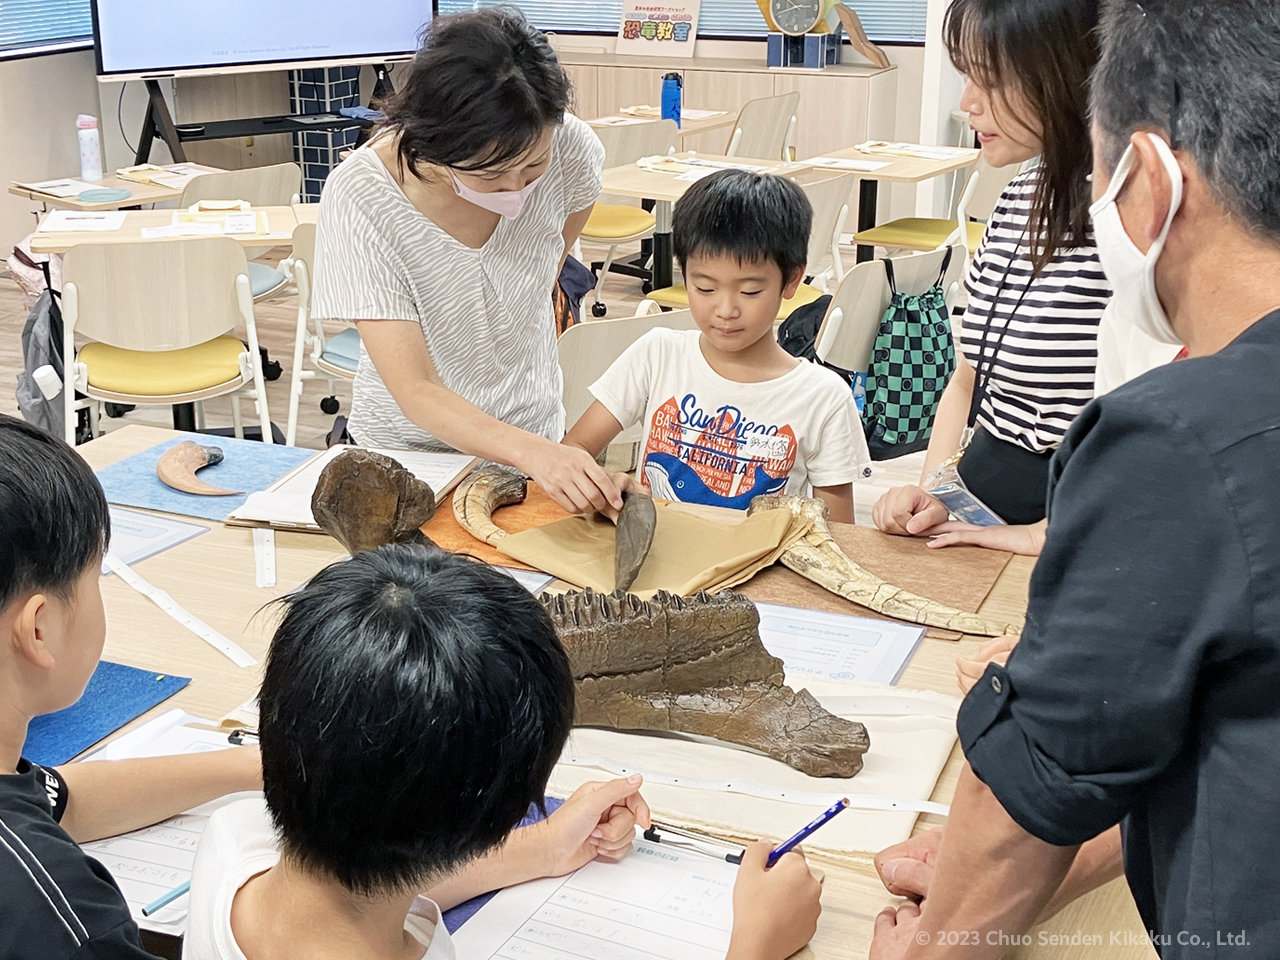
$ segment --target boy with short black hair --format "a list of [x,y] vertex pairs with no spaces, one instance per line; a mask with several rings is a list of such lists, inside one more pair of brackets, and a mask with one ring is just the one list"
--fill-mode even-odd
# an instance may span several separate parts
[[832,520],[853,523],[852,481],[870,460],[849,386],[839,376],[821,366],[792,357],[775,341],[774,326],[781,301],[794,295],[804,275],[813,212],[803,191],[794,181],[732,168],[695,182],[675,206],[672,235],[698,331],[652,330],[631,346],[590,389],[596,399],[563,440],[596,456],[627,426],[642,420],[648,425],[637,477],[660,498],[745,509],[756,496],[772,493],[812,494],[826,503]]
[[79,850],[77,843],[137,829],[229,792],[257,788],[261,782],[257,749],[252,748],[189,756],[78,764],[48,770],[20,757],[30,719],[69,706],[79,698],[96,666],[105,640],[105,618],[98,584],[102,557],[110,535],[109,513],[101,487],[85,462],[66,443],[11,417],[0,415],[0,868],[0,899],[4,904],[4,922],[0,924],[0,956],[6,960],[80,958],[147,958],[126,904],[107,870]]
[[[195,863],[184,958],[193,960],[260,960],[288,956],[350,960],[452,958],[453,948],[439,911],[493,889],[535,878],[566,874],[599,856],[618,857],[628,852],[636,824],[649,825],[638,777],[584,785],[540,824],[512,831],[532,803],[538,805],[573,723],[574,689],[569,663],[544,607],[514,580],[492,567],[423,546],[393,544],[328,567],[284,601],[286,612],[272,643],[259,701],[265,800],[242,800],[213,814]],[[808,941],[817,919],[818,886],[801,857],[785,857],[766,874],[762,844],[752,847],[737,890],[743,917],[731,957],[781,960]]]

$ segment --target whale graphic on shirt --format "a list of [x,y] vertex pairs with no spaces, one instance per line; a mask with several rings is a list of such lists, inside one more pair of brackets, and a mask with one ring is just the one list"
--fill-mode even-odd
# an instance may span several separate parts
[[711,490],[692,467],[672,454],[651,451],[645,458],[643,472],[646,484],[655,498],[745,510],[756,496],[782,492],[787,483],[787,476],[771,477],[760,463],[755,464],[752,487],[732,497],[723,496]]

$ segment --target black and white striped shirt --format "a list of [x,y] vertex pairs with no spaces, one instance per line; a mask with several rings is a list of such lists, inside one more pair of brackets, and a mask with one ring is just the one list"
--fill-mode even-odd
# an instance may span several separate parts
[[998,437],[1037,453],[1056,449],[1072,421],[1093,397],[1099,321],[1112,292],[1091,239],[1087,245],[1061,250],[1033,281],[1029,242],[1030,210],[1039,172],[1036,168],[1014,178],[1000,198],[966,278],[970,302],[962,320],[961,341],[965,357],[987,384],[977,423]]

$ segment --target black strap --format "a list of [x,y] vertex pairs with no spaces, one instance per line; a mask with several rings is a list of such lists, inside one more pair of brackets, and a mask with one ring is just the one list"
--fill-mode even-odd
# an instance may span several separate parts
[[[931,288],[940,288],[947,272],[953,252],[953,248],[948,246],[937,278]],[[892,296],[898,296],[892,260],[886,256],[882,260]]]
[[[1034,274],[1028,278],[1027,283],[1006,320],[996,340],[989,358],[986,354],[986,346],[991,329],[995,311],[999,303],[1000,297],[1008,282],[1009,274],[1016,259],[1016,249],[1015,254],[1006,266],[1004,273],[993,297],[979,345],[977,362],[975,366],[975,379],[966,426],[971,429],[975,426],[983,401],[987,395],[987,387],[993,373],[997,355],[1014,317],[1020,309],[1024,299],[1035,279]],[[984,377],[984,361],[986,362]]]

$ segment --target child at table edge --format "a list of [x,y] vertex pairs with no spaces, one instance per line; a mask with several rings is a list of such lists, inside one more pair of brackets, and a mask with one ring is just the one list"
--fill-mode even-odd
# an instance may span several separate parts
[[813,210],[799,185],[776,176],[730,168],[695,182],[674,206],[673,243],[684,276],[696,332],[654,328],[629,347],[589,389],[595,399],[562,441],[598,456],[623,429],[642,420],[647,425],[637,476],[657,498],[743,509],[758,495],[784,492],[823,499],[833,521],[853,523],[853,481],[870,459],[849,385],[828,368],[789,355],[775,340],[774,325],[781,302],[794,295],[804,275]]
[[147,959],[129,909],[111,875],[76,844],[141,828],[228,793],[260,787],[259,751],[253,747],[173,757],[68,764],[51,770],[21,758],[30,719],[70,706],[80,697],[98,662],[105,640],[105,616],[99,588],[100,568],[111,530],[105,495],[87,464],[65,442],[11,417],[0,415],[0,892],[5,917],[0,926],[0,955],[7,960],[107,957],[134,960]]
[[[264,799],[238,800],[213,814],[196,855],[183,960],[267,960],[287,956],[352,960],[452,960],[455,951],[440,911],[493,889],[540,877],[564,875],[599,857],[616,858],[628,852],[636,824],[649,825],[648,809],[639,794],[640,776],[583,785],[546,820],[512,831],[531,804],[539,804],[572,726],[575,693],[568,660],[544,607],[513,579],[491,567],[429,546],[395,544],[331,565],[281,602],[285,612],[272,641],[259,700]],[[786,855],[766,873],[767,843],[750,845],[735,886],[731,960],[781,960],[803,946],[815,932],[820,888],[801,856]]]

